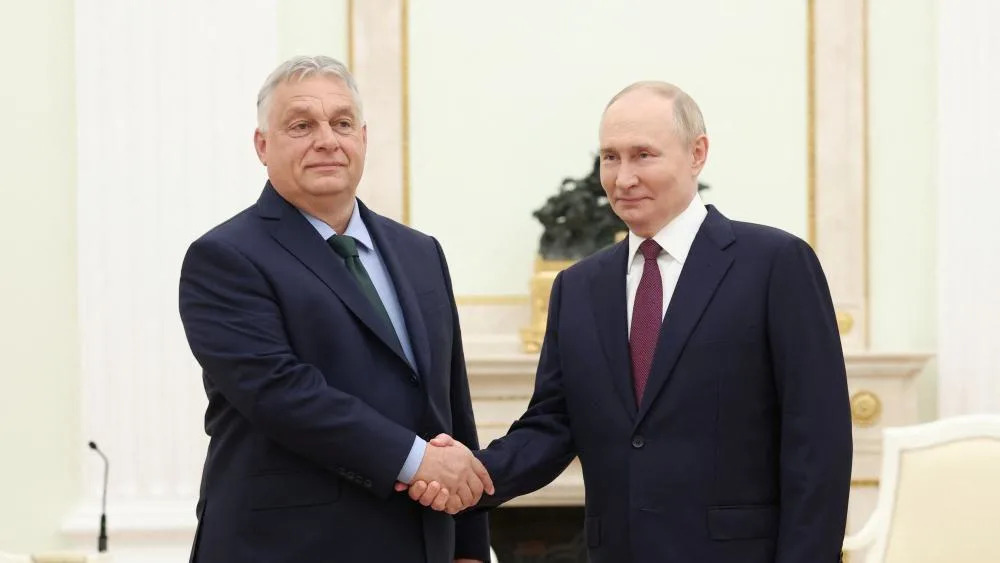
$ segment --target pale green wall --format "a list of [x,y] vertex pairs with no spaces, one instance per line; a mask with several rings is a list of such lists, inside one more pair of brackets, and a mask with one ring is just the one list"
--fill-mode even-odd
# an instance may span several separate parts
[[16,10],[6,10],[0,21],[0,71],[5,79],[0,91],[0,160],[4,172],[0,187],[0,320],[0,460],[0,551],[27,551],[61,546],[58,527],[76,499],[79,486],[79,460],[86,447],[78,431],[79,410],[76,266],[74,16],[72,0],[34,0],[18,2]]
[[347,0],[279,0],[277,8],[278,22],[278,58],[282,60],[297,55],[328,55],[347,63],[348,30],[347,21]]
[[[870,267],[871,346],[878,351],[934,351],[936,347],[937,308],[936,303],[936,125],[936,12],[937,0],[869,0],[870,228]],[[919,379],[921,419],[935,419],[937,412],[937,377],[933,361]]]
[[617,91],[636,80],[666,80],[680,85],[696,100],[704,113],[710,140],[709,157],[700,178],[712,187],[703,197],[733,219],[769,224],[805,237],[807,229],[807,46],[806,3],[799,0],[701,2],[662,0],[642,2],[641,17],[615,2],[511,0],[488,4],[456,0],[411,3],[409,14],[409,157],[412,185],[412,225],[437,237],[447,252],[456,294],[462,297],[527,294],[542,227],[531,214],[556,193],[563,178],[588,175],[598,146],[598,128],[605,104]]

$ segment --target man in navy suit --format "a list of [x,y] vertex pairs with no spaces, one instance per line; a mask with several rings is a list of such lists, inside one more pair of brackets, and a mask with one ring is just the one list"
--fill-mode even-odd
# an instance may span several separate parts
[[[591,563],[832,563],[838,560],[845,527],[852,457],[851,427],[844,361],[830,294],[821,266],[807,243],[778,229],[730,220],[697,196],[697,178],[707,158],[708,144],[701,112],[689,96],[671,84],[644,81],[624,89],[607,105],[600,128],[600,178],[614,211],[630,227],[627,239],[568,268],[554,282],[534,394],[524,415],[500,438],[478,454],[494,479],[497,493],[480,504],[492,506],[543,487],[557,477],[575,455],[581,460],[586,490],[585,532]],[[424,503],[441,502],[438,490],[418,481],[409,494]],[[466,505],[452,496],[445,505],[453,513]],[[446,436],[431,443],[453,443]]]
[[489,560],[487,519],[481,513],[453,516],[424,507],[393,491],[393,483],[418,479],[438,482],[453,497],[472,504],[493,487],[481,463],[465,447],[428,447],[426,440],[445,432],[474,449],[477,443],[457,313],[446,260],[436,240],[370,211],[354,196],[364,168],[367,134],[355,81],[341,63],[326,57],[297,57],[277,67],[260,90],[255,147],[270,178],[256,203],[193,242],[185,257],[180,278],[180,313],[192,352],[202,367],[208,402],[205,423],[210,440],[197,510],[199,522],[190,560],[202,562],[330,563],[335,562],[451,563]]

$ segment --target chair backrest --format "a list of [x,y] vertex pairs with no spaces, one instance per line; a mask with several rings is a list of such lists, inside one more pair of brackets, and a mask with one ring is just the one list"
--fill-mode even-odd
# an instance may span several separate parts
[[1000,415],[973,415],[951,418],[914,426],[885,429],[884,434],[882,477],[877,506],[867,527],[874,526],[874,543],[868,553],[867,563],[936,563],[950,561],[966,563],[1000,563],[1000,524],[997,515],[1000,508]]
[[111,563],[110,557],[107,553],[101,554],[90,554],[75,552],[48,552],[31,555],[23,554],[13,554],[4,552],[0,552],[0,563]]
[[41,554],[36,554],[32,556],[32,563],[111,563],[112,559],[109,553],[92,553],[70,552],[48,552]]

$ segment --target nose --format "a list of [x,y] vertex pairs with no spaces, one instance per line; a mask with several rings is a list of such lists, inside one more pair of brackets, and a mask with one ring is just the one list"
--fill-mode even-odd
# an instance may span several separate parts
[[630,166],[623,163],[617,171],[615,179],[615,188],[622,190],[627,190],[637,185],[638,181],[637,175],[632,171]]
[[339,147],[339,141],[336,134],[328,123],[321,123],[317,129],[315,144],[315,148],[319,150],[325,149],[328,150],[333,150]]

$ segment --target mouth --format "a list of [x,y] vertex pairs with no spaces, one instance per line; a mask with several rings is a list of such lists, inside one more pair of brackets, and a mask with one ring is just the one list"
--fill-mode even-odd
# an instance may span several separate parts
[[626,205],[639,203],[649,198],[644,197],[634,198],[625,198],[621,197],[616,199],[616,203],[621,204],[626,204]]
[[305,166],[306,169],[319,170],[333,170],[346,167],[346,163],[339,163],[334,162],[330,163],[320,163],[310,164]]

